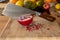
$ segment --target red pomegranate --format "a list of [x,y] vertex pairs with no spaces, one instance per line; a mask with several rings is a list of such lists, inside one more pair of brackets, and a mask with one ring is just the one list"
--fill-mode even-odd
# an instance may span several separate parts
[[47,10],[48,9],[50,8],[50,4],[46,3],[43,5],[43,8]]
[[23,15],[19,17],[18,20],[19,23],[25,26],[30,25],[28,24],[32,23],[33,19],[33,16],[29,15]]

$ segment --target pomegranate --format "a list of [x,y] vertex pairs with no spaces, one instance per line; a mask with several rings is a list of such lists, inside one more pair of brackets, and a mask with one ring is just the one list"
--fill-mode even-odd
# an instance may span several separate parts
[[32,23],[33,19],[33,16],[29,15],[23,15],[19,17],[18,20],[19,23],[25,26],[30,25],[28,24]]
[[50,8],[50,4],[46,3],[43,5],[44,10],[45,9],[46,10]]
[[26,29],[27,30],[31,31],[33,29],[29,26],[27,26]]

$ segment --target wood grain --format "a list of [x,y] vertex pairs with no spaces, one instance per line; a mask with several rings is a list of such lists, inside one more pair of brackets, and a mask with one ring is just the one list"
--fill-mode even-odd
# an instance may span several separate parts
[[0,37],[7,26],[10,21],[10,18],[5,16],[0,16]]
[[[15,20],[12,20],[11,24],[9,25],[11,26],[8,26],[1,37],[6,38],[34,38],[39,37],[37,38],[44,37],[60,37],[60,26],[55,22],[57,21],[53,22],[50,22],[42,18],[38,17],[34,17],[34,21],[37,23],[45,24],[43,25],[44,26],[39,29],[41,30],[30,31],[24,30],[26,29]],[[49,28],[51,30],[46,30]]]

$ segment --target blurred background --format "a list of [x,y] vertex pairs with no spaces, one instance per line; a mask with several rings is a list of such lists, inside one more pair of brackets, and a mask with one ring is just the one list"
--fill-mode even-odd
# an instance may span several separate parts
[[[0,0],[0,16],[4,16],[2,14],[2,12],[4,9],[6,5],[9,1],[10,0]],[[56,9],[53,9],[55,7],[51,8],[52,10],[50,10],[52,16],[54,16],[59,24],[60,24],[60,13],[56,13],[56,11],[53,11]],[[60,3],[60,0],[59,1],[58,3]],[[58,5],[57,9],[59,7]],[[49,2],[49,1],[48,0],[48,2]],[[54,3],[55,3],[55,2],[54,1]],[[21,3],[20,2],[20,4],[21,4]]]
[[10,0],[0,0],[0,15],[3,15],[1,14],[5,6],[9,1]]

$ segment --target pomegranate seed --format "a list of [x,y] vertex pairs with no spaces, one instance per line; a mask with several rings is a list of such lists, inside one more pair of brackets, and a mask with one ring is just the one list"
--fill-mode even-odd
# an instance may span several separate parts
[[40,30],[38,29],[40,28],[37,24],[36,29],[36,30]]
[[24,16],[24,19],[26,19],[28,18]]
[[35,24],[34,26],[34,30],[38,30],[39,29],[38,25]]
[[31,27],[26,27],[26,31],[27,30],[31,31]]

